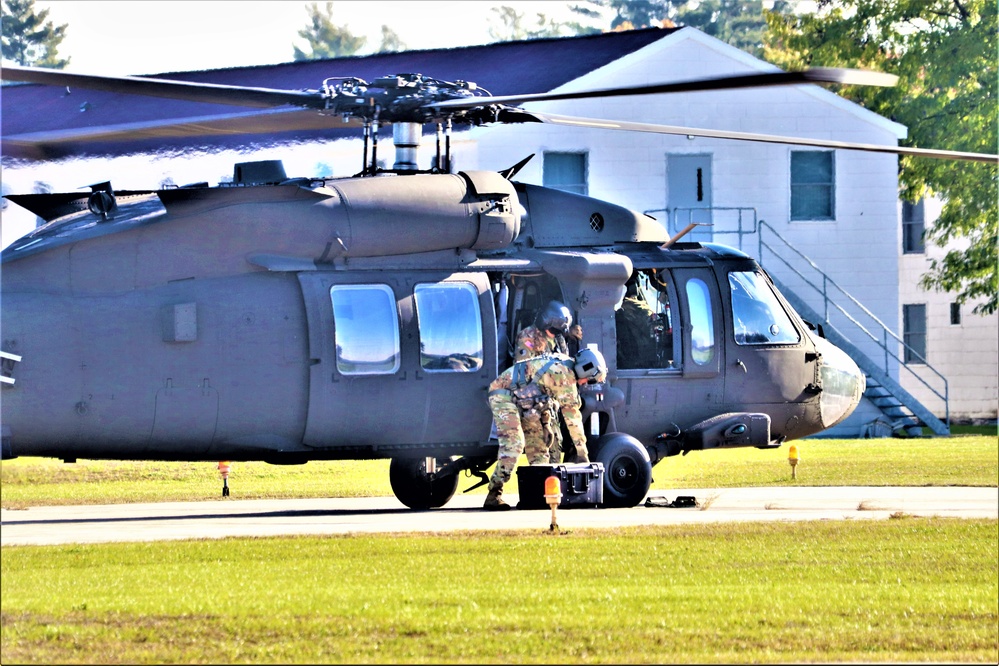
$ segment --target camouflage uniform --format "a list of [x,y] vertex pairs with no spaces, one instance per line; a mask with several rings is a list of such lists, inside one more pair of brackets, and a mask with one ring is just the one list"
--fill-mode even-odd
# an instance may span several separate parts
[[[562,437],[555,405],[546,412],[534,412],[524,415],[521,423],[525,438],[547,439],[550,444],[547,448],[551,465],[561,463],[562,451]],[[556,353],[567,354],[565,340],[560,334],[550,337],[547,332],[530,325],[518,334],[515,353],[515,363],[547,354]]]
[[[515,369],[518,363],[503,372],[490,385],[488,399],[496,425],[499,441],[498,460],[489,484],[490,497],[497,499],[502,495],[503,486],[509,481],[521,453],[526,453],[530,465],[549,463],[549,442],[535,431],[524,427],[520,408],[516,405],[512,392]],[[520,362],[526,365],[526,379],[533,381],[549,399],[556,404],[565,421],[579,457],[584,459],[588,457],[585,432],[580,410],[581,402],[577,389],[575,373],[558,359],[562,357],[545,355]],[[555,359],[542,374],[536,376],[552,359]]]

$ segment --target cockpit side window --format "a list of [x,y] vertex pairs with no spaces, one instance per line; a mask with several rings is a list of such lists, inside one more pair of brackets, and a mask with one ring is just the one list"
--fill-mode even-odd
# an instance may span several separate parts
[[388,285],[378,284],[359,285],[333,285],[330,290],[334,319],[337,370],[344,375],[391,374],[399,370],[400,362],[399,322],[394,293]]
[[739,345],[772,344],[794,344],[800,341],[800,336],[764,276],[757,272],[738,272],[734,271],[729,273],[729,279],[735,340]]
[[483,337],[477,289],[471,284],[466,282],[419,283],[415,288],[415,297],[420,339],[420,357],[421,367],[428,371],[455,372],[468,372],[480,369],[483,364]]

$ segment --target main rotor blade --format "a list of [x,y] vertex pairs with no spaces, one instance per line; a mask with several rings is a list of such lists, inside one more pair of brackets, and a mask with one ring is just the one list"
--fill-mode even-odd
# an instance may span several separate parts
[[545,123],[565,126],[642,132],[664,134],[784,144],[896,154],[941,159],[949,159],[999,164],[999,155],[991,154],[858,143],[751,133],[675,126],[585,118],[532,112],[521,112],[528,118]]
[[3,136],[3,154],[16,159],[37,160],[57,158],[72,154],[87,154],[100,155],[105,143],[181,138],[204,139],[210,143],[210,138],[238,135],[274,135],[295,131],[336,130],[346,128],[359,128],[361,123],[351,119],[320,114],[316,110],[279,108],[273,109],[235,112],[230,114],[180,118],[163,121],[134,122],[114,125],[38,132]]
[[432,108],[466,108],[495,104],[518,104],[537,101],[549,101],[669,93],[735,89],[740,88],[781,86],[808,83],[831,83],[891,87],[897,83],[897,76],[878,72],[835,68],[815,68],[796,72],[779,72],[743,75],[732,75],[670,83],[556,93],[542,93],[470,98],[466,100],[450,100],[428,105]]
[[247,107],[268,108],[290,105],[311,108],[324,108],[325,102],[318,91],[300,91],[189,82],[163,79],[127,76],[117,77],[72,73],[53,69],[4,65],[0,72],[0,78],[7,81],[35,83],[46,85],[65,86],[119,93],[160,97],[186,101],[224,104]]

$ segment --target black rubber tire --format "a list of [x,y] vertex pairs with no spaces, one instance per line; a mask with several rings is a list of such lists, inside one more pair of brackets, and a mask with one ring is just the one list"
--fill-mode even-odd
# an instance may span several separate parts
[[610,433],[600,440],[594,461],[604,464],[604,492],[603,505],[610,508],[631,507],[638,505],[646,496],[652,481],[652,467],[647,449],[636,439],[624,433]]
[[[390,484],[397,499],[409,508],[421,510],[443,507],[453,496],[459,483],[459,474],[452,474],[429,476],[426,472],[426,458],[392,458],[390,465]],[[443,458],[437,458],[439,467],[450,460]]]

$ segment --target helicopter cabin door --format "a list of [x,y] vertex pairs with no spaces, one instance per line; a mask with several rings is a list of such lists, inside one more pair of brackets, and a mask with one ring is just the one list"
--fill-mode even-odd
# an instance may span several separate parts
[[427,445],[457,445],[488,441],[492,418],[486,398],[487,386],[496,376],[496,323],[489,282],[485,274],[421,271],[399,272],[364,271],[347,273],[321,272],[299,274],[309,323],[310,395],[304,443],[317,448],[346,448],[368,452],[377,457]]
[[[712,197],[711,154],[684,155],[667,155],[667,188],[666,199],[669,218],[668,229],[671,236],[692,223],[703,225],[712,225]],[[697,226],[682,238],[683,241],[710,242],[713,238],[711,226]]]
[[633,274],[626,284],[626,294],[621,306],[615,313],[616,347],[616,384],[625,394],[625,403],[616,413],[617,429],[648,441],[664,430],[677,413],[700,420],[719,413],[724,391],[720,342],[722,329],[721,300],[714,271],[704,266],[687,266],[670,269],[655,266],[657,262],[635,257]]

